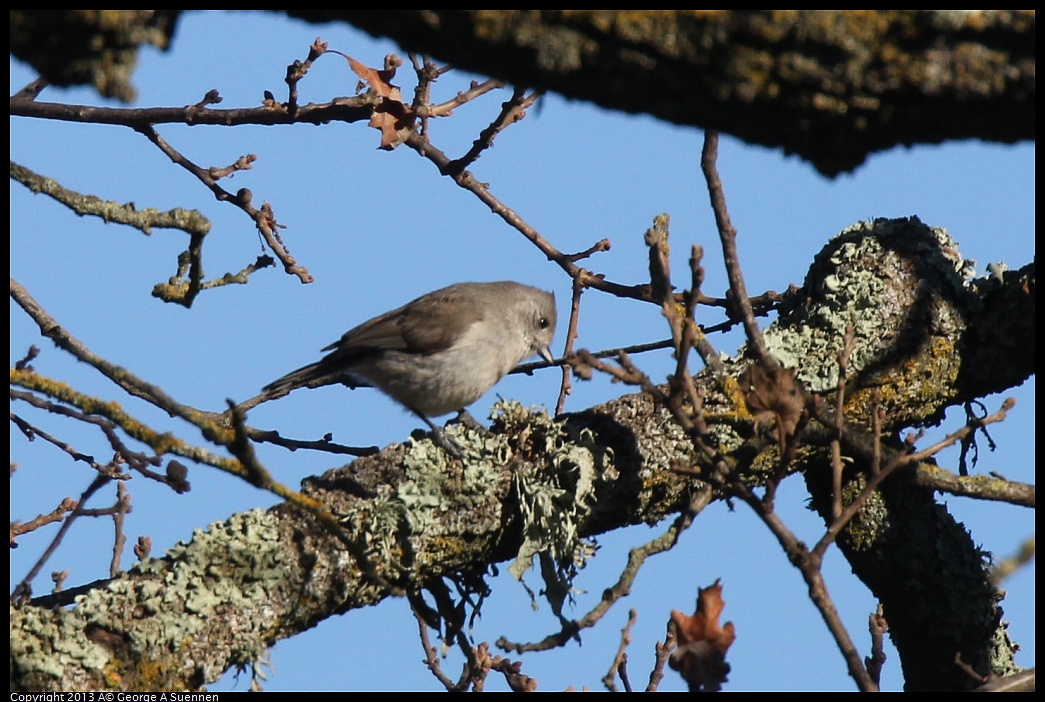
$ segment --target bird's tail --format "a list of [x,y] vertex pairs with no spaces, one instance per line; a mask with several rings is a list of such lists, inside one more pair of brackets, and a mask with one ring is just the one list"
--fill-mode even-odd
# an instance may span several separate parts
[[330,384],[329,370],[323,367],[322,360],[305,366],[289,373],[264,386],[262,390],[262,396],[265,396],[265,401],[285,396],[291,391],[300,387],[318,387],[322,385]]
[[320,371],[321,362],[316,362],[293,371],[264,386],[261,393],[252,398],[239,403],[238,408],[245,412],[265,402],[283,397],[299,387],[316,387],[330,383],[326,373]]
[[328,357],[291,372],[266,385],[258,395],[237,405],[241,410],[246,411],[260,404],[283,397],[298,388],[315,388],[335,384],[342,384],[352,389],[373,386],[363,377],[337,370]]

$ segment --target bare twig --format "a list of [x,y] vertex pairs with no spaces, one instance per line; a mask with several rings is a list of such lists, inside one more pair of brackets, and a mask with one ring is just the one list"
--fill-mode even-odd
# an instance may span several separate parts
[[667,625],[665,639],[662,643],[658,641],[655,647],[655,664],[650,676],[649,682],[645,692],[656,692],[664,676],[664,668],[676,646],[676,639],[675,624],[673,619],[669,618]]
[[[420,111],[422,115],[437,117],[449,116],[456,108],[489,92],[505,87],[505,82],[491,79],[480,82],[473,82],[468,90],[457,93],[452,99],[435,105],[426,102],[426,109]],[[446,67],[437,70],[439,74],[445,73],[451,67]]]
[[[581,297],[584,291],[583,287],[574,279],[572,288],[570,316],[567,329],[567,335],[563,354],[563,358],[568,358],[572,356],[574,349],[574,343],[576,339],[579,320]],[[562,376],[559,394],[556,403],[555,416],[560,415],[564,409],[566,398],[571,393],[571,376],[568,365],[564,363],[561,368]]]
[[91,366],[127,393],[151,404],[173,416],[179,417],[199,426],[201,418],[200,412],[194,409],[177,402],[157,386],[148,383],[122,368],[93,353],[81,342],[69,333],[53,319],[18,282],[10,278],[10,296],[33,320],[39,327],[42,335],[52,340],[60,348],[69,353],[78,360]]
[[[867,476],[865,485],[859,494],[828,527],[823,536],[812,551],[822,557],[828,547],[837,537],[846,524],[860,511],[877,488],[889,475],[901,468],[917,465],[944,449],[958,442],[965,436],[984,425],[1004,420],[1008,410],[1014,406],[1014,401],[1010,398],[1003,402],[998,412],[983,418],[974,418],[970,423],[924,450],[905,454],[897,454],[878,470]],[[862,441],[852,441],[852,432],[843,427],[842,434],[848,446],[864,454],[864,458],[872,461],[878,457],[874,449],[868,450]]]
[[[617,358],[622,354],[636,354],[673,348],[673,342],[669,338],[661,341],[602,350],[597,352],[585,351],[588,356],[596,359]],[[568,367],[571,365],[571,357],[565,353],[564,356],[551,364],[545,361],[539,361],[517,365],[508,374],[524,374],[529,375],[538,370],[556,365]]]
[[983,692],[1036,692],[1036,669],[1032,668],[1011,675],[999,677],[993,677],[977,688],[972,691]]
[[[843,346],[838,359],[839,371],[835,410],[836,416],[836,435],[832,437],[831,446],[832,472],[832,519],[837,519],[842,513],[842,478],[843,470],[841,450],[841,434],[843,430],[846,383],[849,359],[855,347],[856,338],[855,333],[855,327],[850,323],[846,328],[844,336]],[[878,465],[874,463],[873,470],[878,471]]]
[[717,157],[718,133],[713,130],[706,130],[701,159],[701,166],[706,180],[711,203],[722,246],[724,262],[730,285],[732,307],[731,311],[742,320],[749,345],[756,359],[760,361],[772,372],[780,365],[769,354],[760,331],[755,321],[751,304],[746,291],[736,246],[737,233],[730,220],[723,190],[716,166]]
[[861,691],[877,691],[878,687],[865,668],[854,643],[850,637],[828,592],[821,571],[822,555],[816,551],[810,551],[787,527],[774,512],[766,510],[763,502],[756,497],[742,483],[736,482],[733,486],[738,496],[751,506],[778,540],[792,564],[796,566],[806,582],[811,600],[817,608],[847,663],[849,673]]
[[[263,240],[276,257],[280,260],[286,272],[295,275],[304,283],[310,283],[313,279],[307,269],[299,265],[284,245],[277,231],[281,226],[277,222],[269,204],[265,202],[259,209],[252,206],[253,195],[249,189],[243,188],[233,194],[221,187],[218,183],[219,179],[237,171],[250,169],[257,156],[250,154],[242,157],[226,168],[202,168],[191,161],[165,141],[156,131],[152,124],[134,124],[134,129],[143,135],[167,156],[173,163],[183,168],[193,175],[211,191],[217,200],[233,204],[250,216]],[[196,278],[202,278],[201,269]],[[190,275],[190,280],[195,278]]]
[[637,620],[637,613],[635,609],[630,609],[627,623],[621,630],[621,635],[619,647],[608,671],[602,681],[609,692],[617,692],[615,680],[619,674],[626,692],[633,692],[627,673],[627,648],[631,641],[630,631]]
[[17,537],[36,530],[48,524],[62,521],[66,515],[77,507],[77,502],[66,496],[55,509],[48,513],[40,515],[26,522],[14,521],[10,522],[10,540],[11,548],[15,548]]
[[543,91],[537,91],[527,96],[524,88],[516,88],[511,99],[502,104],[501,112],[486,128],[482,130],[470,149],[461,157],[450,162],[447,166],[447,175],[461,172],[477,160],[483,151],[491,147],[496,136],[508,126],[524,118],[526,109],[543,95]]
[[587,258],[596,253],[603,252],[610,250],[612,245],[608,238],[603,238],[587,249],[573,254],[566,254],[566,257],[571,261],[576,262]]
[[1014,573],[1021,567],[1029,563],[1035,557],[1035,537],[1031,536],[1024,542],[1013,556],[1003,559],[995,563],[991,573],[991,581],[996,585],[1000,584],[1003,580]]
[[409,51],[408,56],[417,78],[412,105],[414,111],[418,116],[420,122],[417,132],[426,142],[429,138],[429,113],[426,106],[430,103],[431,92],[433,84],[440,74],[439,70],[426,56],[420,57],[415,53]]
[[63,522],[57,533],[43,553],[22,580],[17,585],[11,595],[11,600],[16,602],[28,596],[31,591],[30,586],[32,582],[60,544],[76,519],[82,511],[87,500],[102,487],[109,482],[109,477],[98,475],[83,492],[71,513]]
[[696,305],[701,304],[708,304],[707,299],[702,292],[705,273],[702,263],[704,252],[703,247],[694,244],[691,249],[691,253],[689,262],[691,271],[691,289],[684,295],[686,306],[686,318],[693,323],[686,327],[687,344],[696,348],[705,365],[712,369],[717,380],[722,381],[725,371],[717,351],[707,338],[707,334],[712,332],[712,328],[705,328],[696,324]]
[[[490,669],[495,670],[503,674],[510,689],[514,692],[534,692],[537,688],[537,681],[521,673],[522,663],[503,658],[499,656],[490,658],[487,646],[484,642],[479,647],[481,655],[488,660]],[[481,691],[480,687],[475,690]]]
[[1015,405],[1015,398],[1006,398],[996,413],[983,417],[971,417],[965,426],[925,449],[910,454],[908,463],[921,462],[935,455],[944,449],[957,443],[970,434],[990,424],[1003,421],[1008,413]]
[[39,77],[32,81],[20,90],[11,96],[10,100],[12,103],[20,101],[25,101],[30,102],[34,101],[39,94],[48,86],[49,82],[45,78]]
[[125,517],[131,510],[130,496],[126,489],[125,481],[117,481],[117,501],[112,514],[114,533],[113,553],[110,563],[110,577],[116,578],[120,571],[120,562],[126,541],[124,530]]
[[278,431],[272,430],[264,430],[248,427],[247,429],[249,438],[258,443],[269,443],[283,447],[293,451],[300,449],[306,449],[342,455],[363,456],[375,455],[381,450],[376,446],[361,447],[347,446],[333,442],[331,434],[325,435],[322,439],[314,440],[302,440],[287,438],[280,435]]
[[428,631],[429,627],[417,603],[420,597],[417,593],[408,594],[412,612],[418,624],[419,635],[425,655],[425,664],[436,678],[448,692],[462,690],[468,679],[467,674],[456,684],[443,673],[440,664],[437,649],[430,644]]
[[556,248],[516,213],[493,195],[486,184],[478,181],[467,169],[456,171],[452,160],[444,153],[416,133],[406,139],[405,144],[436,165],[442,174],[452,178],[457,185],[472,193],[494,213],[519,232],[539,249],[547,257],[584,286],[601,290],[618,296],[652,302],[647,286],[627,286],[607,281],[604,277],[581,268]]
[[[38,437],[52,444],[77,461],[84,462],[96,471],[106,475],[111,478],[118,477],[118,473],[112,470],[112,466],[98,463],[94,458],[75,449],[69,444],[33,425],[13,412],[9,415],[11,420],[23,433],[31,441]],[[11,399],[25,400],[47,406],[58,407],[46,402],[40,401],[31,394],[11,389],[10,393]]]
[[884,636],[888,629],[888,624],[885,618],[882,605],[878,604],[877,611],[869,616],[869,630],[871,637],[871,655],[865,658],[865,666],[876,685],[880,684],[880,677],[886,658],[884,651]]
[[968,678],[978,684],[986,683],[989,679],[989,676],[984,676],[977,672],[973,666],[967,663],[962,658],[960,651],[955,653],[954,661],[955,666],[966,674]]
[[564,645],[576,637],[577,633],[593,626],[600,620],[618,600],[630,594],[633,583],[646,558],[670,550],[676,543],[681,533],[691,525],[693,520],[711,500],[713,493],[709,487],[698,491],[686,512],[680,514],[668,529],[661,535],[641,546],[632,548],[629,552],[627,564],[615,584],[604,591],[600,602],[581,618],[570,622],[561,630],[534,643],[520,643],[508,641],[505,637],[498,638],[496,645],[503,650],[518,653],[540,650],[547,650]]
[[196,262],[201,260],[202,254],[200,248],[202,241],[198,238],[194,238],[187,249],[179,255],[176,274],[167,281],[154,285],[152,295],[166,302],[172,302],[189,307],[198,293],[204,290],[235,284],[246,284],[254,272],[274,265],[275,261],[272,257],[264,254],[258,256],[253,263],[247,265],[237,273],[228,272],[218,278],[204,281],[199,278],[199,271]]
[[308,56],[304,61],[296,60],[287,67],[285,80],[288,86],[288,100],[285,108],[288,116],[292,118],[296,117],[299,109],[297,85],[306,74],[314,62],[327,51],[328,45],[318,37],[310,47]]
[[18,370],[27,370],[32,371],[31,363],[40,355],[40,348],[31,344],[25,356],[17,361],[16,360],[15,367]]
[[465,625],[463,608],[456,607],[450,592],[445,583],[442,579],[436,578],[426,583],[426,589],[430,592],[436,603],[436,610],[444,625],[444,639],[449,638],[456,644],[465,657],[467,667],[473,680],[479,675],[482,669],[482,664],[479,654],[472,645],[465,631]]
[[58,571],[53,571],[51,575],[53,581],[55,585],[51,593],[57,593],[62,591],[64,584],[70,573],[68,569]]
[[[270,102],[250,108],[216,109],[201,107],[201,103],[177,107],[117,108],[23,100],[10,102],[10,115],[77,123],[122,126],[134,128],[141,125],[176,124],[221,126],[260,125],[265,126],[299,124],[303,123],[318,125],[334,122],[352,123],[369,120],[381,100],[369,94],[349,98],[339,97],[328,103],[302,105],[293,117],[281,106]],[[204,105],[214,101],[204,100]]]
[[[978,459],[978,446],[975,440],[976,436],[974,432],[961,439],[961,449],[959,457],[959,475],[964,477],[968,475],[968,468],[967,459],[970,453],[972,457],[972,465],[975,466]],[[972,421],[977,417],[974,407],[974,403],[985,416],[986,409],[982,402],[977,401],[975,402],[966,402],[964,407],[966,414],[967,420]],[[982,427],[981,429],[988,443],[988,448],[992,451],[996,450],[996,445],[986,428]]]
[[[91,414],[79,408],[88,406],[86,401],[74,402],[79,407],[69,407],[44,400],[31,393],[10,389],[10,397],[27,403],[34,407],[84,423],[96,426],[104,435],[121,463],[125,463],[134,470],[148,479],[167,484],[179,492],[185,492],[180,481],[152,470],[150,466],[161,466],[162,458],[156,453],[148,454],[130,449],[117,434],[118,423],[107,416],[97,416],[113,409],[109,407],[101,411],[95,409]],[[64,442],[30,425],[19,417],[12,415],[13,421],[25,431],[31,432],[30,438],[38,436],[56,445],[75,459],[87,462],[94,469],[112,479],[124,480],[129,477],[118,469],[115,459],[107,464],[97,463],[92,456],[88,456],[73,449]],[[155,437],[139,425],[139,435],[134,437],[149,442],[141,436]],[[40,384],[53,390],[56,386],[41,379]],[[178,453],[178,447],[171,447],[170,453]],[[29,377],[40,379],[39,375],[33,374]],[[83,396],[75,396],[82,401],[87,399]]]

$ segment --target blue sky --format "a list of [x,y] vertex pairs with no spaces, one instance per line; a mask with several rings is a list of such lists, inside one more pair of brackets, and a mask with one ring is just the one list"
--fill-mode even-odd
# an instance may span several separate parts
[[[158,229],[150,236],[76,215],[11,184],[11,273],[45,309],[92,349],[195,407],[219,409],[226,398],[245,399],[275,377],[318,358],[319,350],[357,323],[435,288],[459,281],[513,279],[557,292],[561,321],[568,314],[569,280],[531,245],[411,150],[378,151],[378,133],[362,124],[323,126],[225,128],[161,125],[160,135],[200,165],[226,165],[247,152],[259,155],[253,168],[224,183],[272,204],[289,248],[316,279],[308,286],[274,268],[255,275],[249,284],[204,292],[190,311],[150,297],[152,286],[172,275],[186,236]],[[982,275],[990,261],[1018,267],[1034,258],[1034,144],[996,145],[973,141],[896,149],[873,157],[855,173],[828,181],[796,158],[722,137],[719,165],[750,293],[800,284],[813,257],[832,235],[861,218],[912,216],[947,229]],[[685,281],[690,243],[706,246],[707,292],[719,295],[727,286],[699,162],[701,132],[547,96],[522,121],[503,132],[472,170],[500,198],[562,251],[580,251],[607,236],[614,247],[585,263],[611,280],[631,285],[648,279],[643,233],[658,213],[670,213],[675,279]],[[644,685],[670,609],[691,610],[698,587],[722,578],[726,611],[739,633],[730,655],[730,690],[852,690],[842,659],[805,594],[805,584],[753,513],[716,504],[706,510],[673,551],[650,560],[629,596],[577,645],[521,659],[542,690],[601,686],[630,607],[639,610],[629,652],[632,681]],[[73,189],[147,208],[197,207],[214,222],[204,258],[208,278],[239,270],[261,252],[257,234],[242,212],[215,201],[203,187],[130,129],[11,119],[10,158]],[[282,98],[286,65],[305,56],[314,37],[372,66],[397,47],[340,26],[312,26],[271,15],[184,14],[170,52],[144,51],[134,78],[140,107],[193,104],[215,87],[228,107],[257,105],[265,89]],[[439,685],[423,666],[414,620],[404,600],[393,600],[334,619],[272,649],[267,690],[437,690]],[[419,421],[376,392],[328,388],[298,392],[252,411],[251,424],[308,440],[330,431],[342,443],[369,445],[405,440]],[[181,496],[139,478],[129,485],[135,506],[127,525],[129,540],[148,533],[158,552],[239,510],[273,504],[273,498],[205,467],[191,467],[192,492]],[[29,444],[12,426],[12,519],[27,519],[82,491],[91,480],[85,469],[39,441]],[[656,307],[587,292],[578,345],[599,349],[666,338],[668,330]],[[197,431],[137,404],[40,338],[30,320],[11,303],[11,364],[33,343],[42,347],[37,370],[113,399],[186,440],[201,441]],[[1034,482],[1034,378],[1006,395],[1018,398],[1008,421],[991,429],[998,451],[981,450],[977,472],[995,471],[1024,482]],[[548,606],[532,612],[525,590],[505,573],[497,578],[474,633],[476,640],[538,639],[557,627]],[[1032,510],[941,497],[984,548],[1006,557],[1035,532]],[[50,569],[70,568],[70,585],[105,576],[110,555],[111,523],[80,521],[36,583],[37,593],[48,590]],[[577,617],[616,579],[630,547],[649,540],[667,526],[633,528],[599,538],[600,552],[580,578]],[[835,551],[824,566],[827,584],[861,653],[868,651],[866,620],[876,603]],[[506,89],[462,107],[432,127],[432,141],[451,156],[463,153],[511,93]],[[1007,581],[1006,614],[1024,666],[1035,665],[1034,564]],[[499,395],[552,409],[558,389],[558,373],[508,377],[471,409],[481,419]],[[328,54],[299,85],[304,103],[353,94],[357,79],[342,59]],[[339,464],[332,456],[259,447],[259,456],[288,485]],[[777,501],[784,519],[810,543],[823,527],[806,508],[802,481],[789,480]],[[598,377],[575,385],[565,409],[578,411],[626,391]],[[39,415],[32,419],[87,452],[104,450],[94,434]],[[11,583],[17,582],[46,545],[34,535],[11,553]],[[89,90],[47,89],[42,101],[102,104]],[[671,359],[664,352],[636,358],[654,379],[667,377]],[[450,73],[436,84],[436,99],[448,99],[475,76]],[[900,663],[892,650],[882,678],[884,689],[901,689]],[[11,61],[11,92],[35,77],[26,67]],[[711,339],[719,349],[732,354],[743,340],[734,333]],[[210,689],[246,689],[247,680],[228,676]],[[930,437],[958,428],[961,413],[955,412]],[[409,95],[413,71],[401,71],[395,82]],[[456,677],[461,659],[452,652],[444,670]],[[660,689],[685,689],[673,673]],[[559,351],[566,336],[563,322],[555,340]],[[1002,398],[984,400],[993,412]],[[954,469],[953,452],[940,461]]]

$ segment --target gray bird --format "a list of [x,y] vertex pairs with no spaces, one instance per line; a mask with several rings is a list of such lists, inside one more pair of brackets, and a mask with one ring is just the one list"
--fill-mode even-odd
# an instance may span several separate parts
[[519,362],[535,353],[553,363],[549,347],[557,323],[554,294],[518,283],[507,281],[487,283],[459,283],[424,295],[403,306],[362,323],[322,350],[330,352],[318,361],[294,371],[265,386],[261,394],[241,404],[243,409],[284,396],[296,388],[343,384],[352,387],[376,387],[421,418],[442,439],[441,432],[428,418],[463,409],[480,398]]

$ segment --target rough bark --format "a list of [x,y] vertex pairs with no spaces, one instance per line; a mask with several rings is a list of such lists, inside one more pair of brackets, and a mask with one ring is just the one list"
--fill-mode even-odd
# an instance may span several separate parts
[[[715,129],[750,142],[797,154],[828,176],[855,169],[872,153],[897,146],[973,138],[1008,143],[1035,138],[1035,20],[1034,11],[792,11],[368,10],[286,11],[291,16],[313,22],[346,21],[374,35],[388,36],[408,50],[424,52],[463,68],[525,86],[553,90],[569,98],[586,100],[610,109],[648,114],[675,123]],[[167,45],[177,25],[178,11],[12,11],[11,51],[57,85],[93,83],[103,94],[126,99],[134,96],[130,78],[139,44]]]

